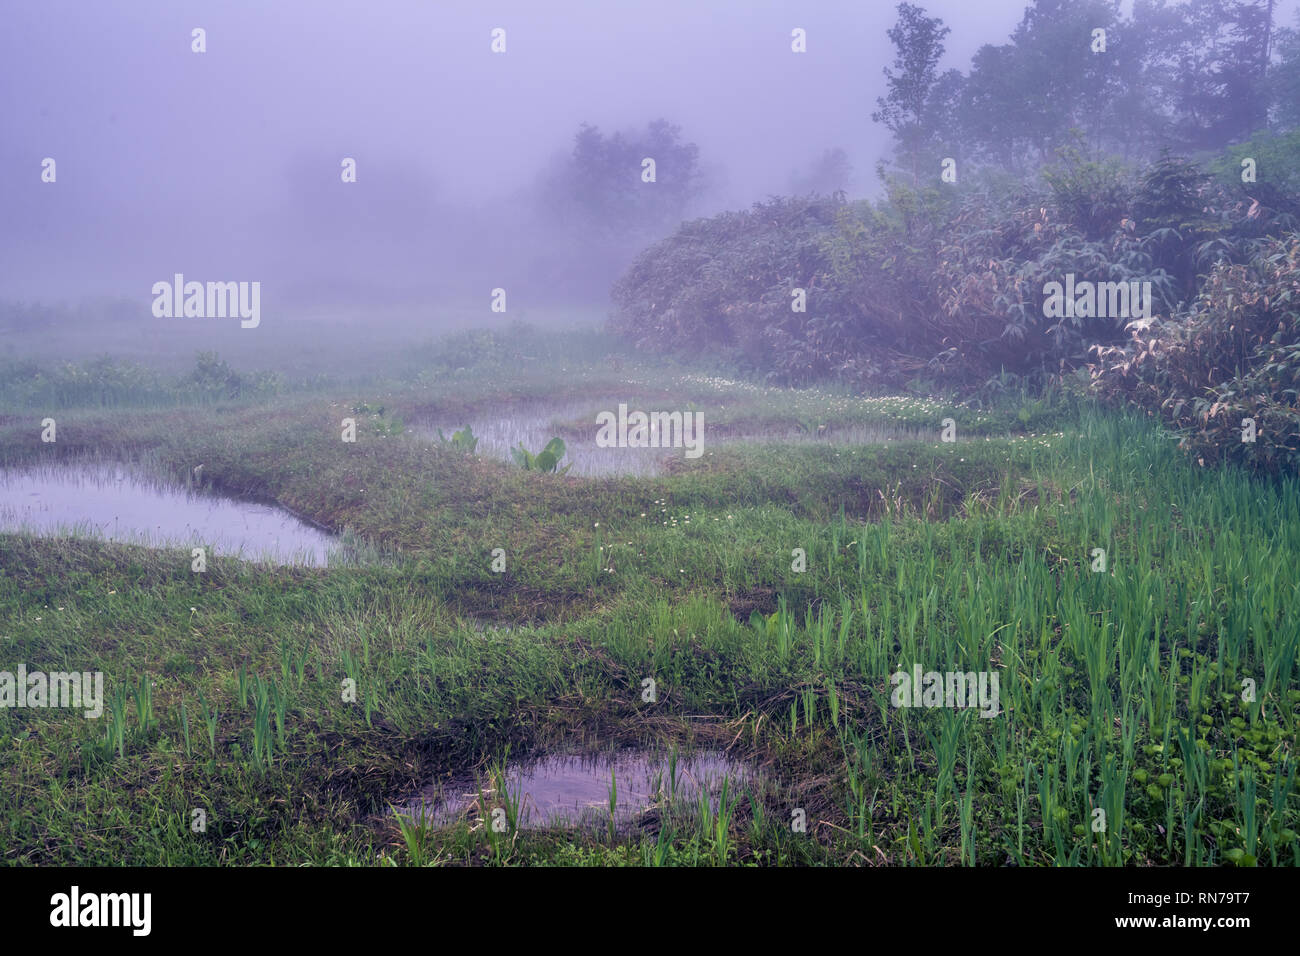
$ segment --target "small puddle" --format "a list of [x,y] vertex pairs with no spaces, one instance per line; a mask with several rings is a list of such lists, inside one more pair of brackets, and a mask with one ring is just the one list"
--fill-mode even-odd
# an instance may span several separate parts
[[[539,453],[553,437],[561,437],[566,445],[566,453],[560,462],[560,467],[571,466],[567,474],[583,477],[605,477],[621,475],[652,476],[661,473],[666,458],[684,453],[679,449],[641,448],[601,448],[596,443],[596,415],[607,406],[598,400],[585,400],[580,402],[542,404],[528,408],[509,406],[477,417],[468,423],[478,441],[476,454],[514,463],[510,451],[521,443],[530,452]],[[447,438],[467,424],[462,422],[419,429],[422,435],[438,440],[438,426]]]
[[627,827],[648,811],[682,803],[698,804],[702,794],[706,794],[715,811],[724,778],[734,799],[739,789],[755,775],[748,766],[716,752],[701,752],[687,756],[653,755],[643,750],[598,756],[554,755],[537,760],[506,766],[505,789],[508,798],[496,789],[496,783],[484,779],[480,788],[472,781],[433,786],[403,803],[400,812],[408,817],[442,826],[477,815],[481,793],[489,813],[507,802],[517,808],[518,824],[522,828],[609,826],[611,781],[615,783],[616,801],[613,815],[616,826]]
[[[630,410],[661,411],[664,402],[626,398],[545,404],[532,407],[506,406],[495,412],[480,413],[467,424],[479,440],[475,453],[513,463],[511,451],[522,443],[528,451],[539,453],[553,437],[563,438],[567,449],[559,467],[571,466],[567,474],[585,477],[634,476],[647,477],[663,474],[669,459],[686,457],[684,448],[599,447],[596,442],[598,412],[605,411],[616,413],[621,400]],[[743,426],[712,424],[706,412],[701,447],[704,455],[718,446],[740,442],[798,444],[868,445],[907,440],[938,441],[938,431],[901,428],[885,424],[858,425],[829,428],[819,434],[786,427],[747,431]],[[439,428],[448,439],[467,422],[417,426],[418,435],[437,441]]]
[[0,531],[29,533],[49,537],[62,535],[99,538],[154,547],[209,547],[211,554],[275,563],[324,566],[339,545],[335,538],[274,506],[237,500],[158,479],[135,467],[98,462],[58,464],[0,470]]

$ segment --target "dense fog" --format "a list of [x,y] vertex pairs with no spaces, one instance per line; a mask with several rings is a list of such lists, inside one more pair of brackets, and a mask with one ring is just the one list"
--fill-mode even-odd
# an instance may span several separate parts
[[[495,3],[390,0],[382,4],[285,2],[95,4],[59,1],[8,6],[0,47],[0,298],[66,303],[85,295],[126,297],[148,309],[152,284],[180,272],[194,279],[262,281],[264,307],[486,301],[487,290],[503,285],[522,301],[606,301],[609,283],[646,238],[668,233],[680,218],[744,207],[769,195],[844,186],[851,196],[877,193],[876,163],[889,153],[889,133],[870,119],[893,53],[886,33],[896,15],[892,4],[838,0],[815,3]],[[635,236],[599,237],[593,224],[572,215],[572,192],[583,188],[565,168],[582,123],[606,135],[643,132],[659,118],[680,128],[680,143],[698,145],[698,169],[687,197]],[[942,67],[963,68],[981,44],[1004,42],[1022,15],[1022,0],[938,1],[927,6],[952,29]],[[806,54],[792,53],[794,29],[806,30]],[[356,160],[356,182],[342,183],[343,159]],[[823,157],[835,148],[844,151],[827,178]],[[55,159],[55,183],[42,182],[44,159]],[[493,53],[493,30],[505,29],[505,53]],[[203,28],[205,53],[194,52],[193,29]],[[660,186],[673,172],[661,157]],[[627,181],[640,184],[639,156]]]

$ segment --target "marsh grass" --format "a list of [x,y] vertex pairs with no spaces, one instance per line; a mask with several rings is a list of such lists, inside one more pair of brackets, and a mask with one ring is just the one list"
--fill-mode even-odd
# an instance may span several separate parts
[[[881,419],[924,430],[950,410],[971,439],[950,445],[920,440],[871,445],[728,443],[683,471],[597,481],[529,473],[383,429],[340,443],[336,419],[365,401],[409,422],[431,412],[460,423],[495,401],[570,400],[612,378],[570,355],[494,380],[479,374],[501,355],[392,387],[293,393],[274,403],[65,410],[56,446],[41,446],[24,416],[0,415],[0,455],[7,465],[79,453],[139,451],[178,475],[203,462],[203,480],[224,491],[278,502],[326,528],[351,528],[389,561],[327,568],[256,566],[218,557],[194,575],[185,552],[104,541],[0,533],[0,664],[59,661],[106,673],[102,723],[56,709],[0,712],[5,861],[50,864],[374,863],[1108,865],[1299,865],[1296,754],[1300,485],[1196,467],[1152,423],[1071,405],[956,411],[938,401],[787,392],[679,370],[635,369],[626,385],[730,408],[734,424],[862,425]],[[499,779],[473,825],[393,822],[389,805],[437,775],[495,763],[508,751],[555,752],[572,743],[719,747],[762,768],[762,781],[726,782],[726,800],[680,800],[677,757],[670,754],[654,825],[611,833],[518,828],[519,809]],[[910,667],[999,673],[1001,715],[891,707],[889,675]],[[195,792],[219,794],[224,808],[203,836],[185,823]],[[189,701],[196,700],[209,747],[190,740]],[[623,777],[610,777],[611,815],[626,806]],[[481,825],[499,805],[511,823],[504,834]],[[159,727],[182,728],[184,753],[165,745]],[[493,547],[511,556],[504,575],[489,569]],[[1091,571],[1092,549],[1107,549],[1107,572]],[[660,688],[653,706],[639,696],[645,676]],[[807,571],[790,570],[793,547],[806,550]],[[342,679],[355,680],[357,703],[341,701]],[[805,811],[808,832],[791,831],[792,810]]]

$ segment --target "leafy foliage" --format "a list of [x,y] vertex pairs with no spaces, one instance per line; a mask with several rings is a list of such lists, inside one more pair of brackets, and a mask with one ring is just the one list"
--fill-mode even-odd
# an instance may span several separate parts
[[473,455],[476,449],[479,438],[473,435],[472,426],[466,426],[465,428],[454,432],[450,439],[446,438],[440,428],[437,431],[440,443],[464,454]]
[[773,372],[773,378],[801,379],[827,376],[836,371],[814,347],[819,335],[835,335],[832,313],[819,307],[825,300],[811,295],[816,311],[805,316],[791,312],[792,291],[797,288],[825,288],[830,261],[823,243],[844,204],[842,198],[806,197],[770,200],[749,210],[686,223],[673,235],[641,254],[612,290],[617,309],[610,326],[648,349],[688,350],[707,345],[727,354],[745,368]]
[[405,427],[401,417],[389,414],[387,408],[382,405],[376,406],[363,402],[352,406],[353,415],[362,416],[369,425],[371,433],[385,437],[393,437],[401,435],[405,432]]
[[[1179,432],[1183,444],[1202,464],[1235,461],[1251,469],[1271,473],[1300,472],[1300,237],[1296,233],[1284,239],[1267,239],[1258,256],[1246,263],[1221,262],[1214,267],[1188,315],[1132,324],[1130,342],[1121,346],[1097,347],[1092,383],[1099,394],[1113,402],[1132,405],[1158,415]],[[1247,418],[1255,424],[1254,440],[1248,440]]]
[[1004,372],[1038,382],[1087,364],[1093,347],[1124,347],[1127,323],[1143,310],[1110,311],[1105,315],[1059,314],[1047,307],[1048,289],[1067,281],[1150,290],[1150,314],[1174,317],[1199,295],[1205,275],[1219,265],[1254,263],[1264,243],[1285,233],[1291,218],[1277,210],[1298,199],[1279,180],[1273,208],[1207,174],[1189,160],[1167,154],[1143,168],[1092,159],[1074,147],[1062,150],[1036,183],[1027,185],[981,177],[944,188],[913,189],[898,177],[886,177],[887,196],[880,202],[848,202],[842,197],[774,198],[745,211],[687,223],[674,235],[646,249],[614,287],[611,327],[644,350],[699,353],[701,349],[785,386],[834,379],[856,386],[899,388],[921,380],[940,388],[974,391]]
[[182,387],[191,387],[202,393],[216,397],[233,399],[256,394],[273,394],[279,389],[278,377],[272,372],[256,373],[239,373],[213,351],[202,351],[196,354],[195,368],[182,382]]
[[522,443],[516,448],[511,449],[512,458],[524,470],[563,474],[567,473],[571,465],[567,465],[560,469],[559,462],[564,456],[566,449],[565,443],[559,437],[555,437],[550,440],[542,451],[534,455],[525,448]]

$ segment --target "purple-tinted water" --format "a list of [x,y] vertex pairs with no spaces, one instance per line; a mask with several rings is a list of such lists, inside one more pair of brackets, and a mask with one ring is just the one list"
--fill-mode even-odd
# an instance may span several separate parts
[[18,531],[45,536],[71,535],[161,547],[207,547],[208,555],[231,556],[279,564],[324,565],[337,544],[334,538],[274,506],[235,500],[161,481],[136,468],[99,462],[80,464],[56,464],[0,470],[0,531]]
[[715,799],[726,777],[732,790],[754,775],[747,766],[717,753],[700,753],[679,757],[674,764],[668,755],[651,755],[643,751],[628,751],[613,755],[596,756],[555,755],[506,767],[504,795],[497,781],[483,780],[479,787],[472,782],[432,787],[404,803],[401,813],[411,818],[445,826],[474,813],[481,796],[489,812],[509,802],[517,808],[519,827],[607,825],[610,818],[610,785],[616,786],[615,824],[626,825],[647,811],[674,801],[697,802],[703,792]]

